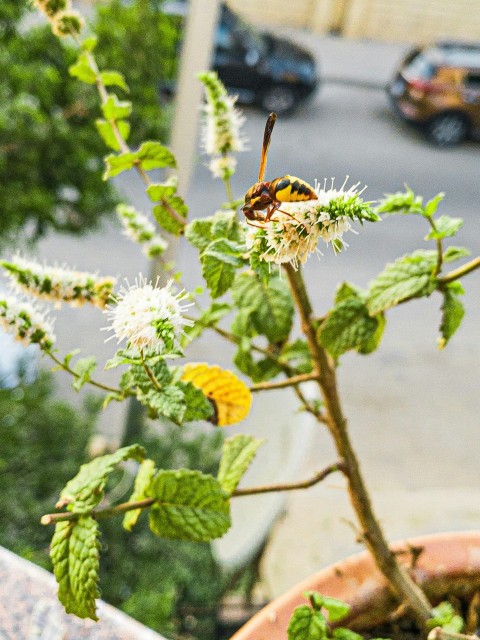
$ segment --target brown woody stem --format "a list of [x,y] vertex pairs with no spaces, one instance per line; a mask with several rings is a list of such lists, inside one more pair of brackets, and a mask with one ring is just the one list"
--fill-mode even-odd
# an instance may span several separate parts
[[[345,474],[346,468],[344,462],[340,460],[328,466],[307,480],[293,483],[278,484],[266,485],[235,490],[230,497],[238,497],[273,492],[277,492],[304,489],[308,488],[322,481],[329,475],[337,471],[343,471]],[[153,505],[156,500],[155,498],[148,498],[138,501],[122,503],[118,505],[100,508],[91,511],[89,515],[96,519],[101,519],[110,517],[124,513],[131,510],[142,509],[146,509]],[[57,513],[45,514],[40,521],[42,525],[48,525],[63,521],[73,521],[78,519],[82,514],[71,512],[61,512]]]
[[325,404],[325,414],[329,430],[334,440],[338,455],[344,460],[350,499],[362,530],[362,535],[366,545],[372,554],[378,567],[387,579],[399,598],[408,603],[416,618],[423,627],[431,615],[431,606],[423,592],[403,567],[398,563],[394,554],[390,549],[379,523],[374,513],[370,498],[361,473],[359,462],[353,449],[347,429],[347,421],[343,414],[337,390],[336,375],[334,363],[319,343],[313,321],[312,308],[301,272],[288,264],[285,268],[294,301],[300,313],[301,327],[306,338],[315,367],[319,372],[318,382]]
[[318,373],[309,373],[307,374],[302,374],[286,378],[286,379],[274,382],[268,382],[258,383],[250,387],[250,391],[254,392],[266,390],[272,390],[284,388],[289,386],[293,386],[303,382],[314,380],[318,379]]

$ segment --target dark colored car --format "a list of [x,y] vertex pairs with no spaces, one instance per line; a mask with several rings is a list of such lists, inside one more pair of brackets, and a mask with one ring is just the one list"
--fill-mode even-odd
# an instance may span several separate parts
[[[246,22],[222,2],[215,38],[212,66],[230,93],[238,96],[239,103],[256,105],[268,112],[274,111],[281,115],[292,111],[317,88],[318,82],[316,62],[311,53],[288,40],[269,33],[261,32]],[[175,2],[175,13],[185,15],[187,10],[186,3]]]
[[404,120],[421,126],[431,141],[440,146],[452,146],[461,142],[468,137],[480,133],[480,43],[474,44],[452,41],[438,43],[432,46],[413,50],[407,54],[387,89],[392,104],[395,110]]

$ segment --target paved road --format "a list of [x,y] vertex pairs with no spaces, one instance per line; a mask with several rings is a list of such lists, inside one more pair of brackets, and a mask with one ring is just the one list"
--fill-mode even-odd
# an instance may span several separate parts
[[[462,328],[445,351],[439,352],[435,344],[439,319],[440,297],[419,301],[389,313],[385,338],[379,351],[369,358],[347,354],[338,374],[353,438],[362,458],[364,471],[379,506],[380,516],[392,538],[446,528],[480,527],[478,499],[480,439],[479,435],[480,273],[465,279],[467,316]],[[402,188],[404,182],[428,198],[442,190],[447,193],[442,212],[465,217],[465,226],[455,242],[468,244],[474,252],[480,252],[479,215],[479,170],[480,146],[472,142],[450,151],[430,147],[423,138],[397,121],[389,111],[383,91],[329,82],[293,118],[279,120],[272,139],[267,175],[272,178],[289,172],[310,181],[334,175],[340,185],[346,175],[369,186],[365,196],[371,199]],[[290,498],[290,513],[277,528],[263,570],[269,594],[276,593],[325,563],[356,549],[351,529],[338,519],[350,516],[340,479]],[[393,218],[349,236],[350,250],[336,257],[326,251],[320,262],[312,258],[305,269],[314,304],[320,313],[327,310],[337,284],[346,279],[365,286],[387,261],[425,245],[422,220]],[[395,45],[349,42],[297,33],[293,36],[307,41],[319,55],[325,76],[382,85],[387,81],[404,48]],[[146,265],[137,250],[109,226],[106,231],[82,241],[50,239],[41,245],[41,255],[76,263],[80,269],[94,264],[100,271],[123,273],[131,278]],[[236,194],[243,194],[256,177],[265,116],[249,109],[246,130],[252,151],[242,154],[233,184]],[[220,184],[212,186],[208,173],[199,159],[189,196],[193,216],[211,215],[223,195]],[[79,335],[86,351],[106,352],[102,336],[94,331],[106,322],[87,310],[80,325],[75,325],[74,345]],[[325,434],[318,433],[305,474],[332,460],[333,454]],[[195,358],[210,358],[213,351],[219,363],[228,363],[229,353],[210,337],[196,348]],[[197,285],[195,253],[182,245],[180,260],[188,286]],[[72,347],[72,312],[65,311],[56,328],[62,343]],[[143,202],[134,176],[122,184],[132,199]],[[282,547],[296,544],[296,549],[288,560]],[[298,547],[298,529],[306,535]],[[108,415],[106,423],[112,424],[114,413]]]

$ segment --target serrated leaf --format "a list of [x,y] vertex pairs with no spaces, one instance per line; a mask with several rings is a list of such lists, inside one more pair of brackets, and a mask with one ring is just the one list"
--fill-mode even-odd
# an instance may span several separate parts
[[287,629],[288,640],[324,640],[327,636],[327,624],[325,618],[322,613],[313,609],[307,605],[302,605],[295,608]]
[[96,71],[91,62],[90,58],[86,52],[82,52],[78,57],[77,61],[69,67],[69,74],[79,80],[88,84],[96,84]]
[[240,309],[249,311],[249,319],[258,333],[266,336],[270,342],[277,343],[286,340],[291,330],[294,313],[294,307],[291,295],[285,281],[277,277],[266,282],[259,278],[257,274],[243,273],[238,276],[232,289],[232,296],[236,306]]
[[441,292],[443,293],[442,316],[440,327],[440,333],[441,335],[438,341],[439,348],[444,348],[459,327],[465,314],[465,309],[454,288],[448,286]]
[[464,623],[463,619],[456,613],[452,604],[448,601],[444,601],[432,609],[432,617],[427,622],[427,628],[432,629],[439,626],[448,631],[456,633],[460,632],[463,629]]
[[246,249],[245,245],[229,240],[226,238],[218,238],[209,243],[202,253],[201,260],[203,261],[206,256],[212,257],[238,268],[244,265],[243,255]]
[[[156,472],[154,460],[146,459],[141,462],[135,479],[133,491],[128,501],[131,502],[136,502],[149,497],[149,491]],[[141,509],[127,511],[123,520],[123,528],[131,532],[141,513]]]
[[[95,123],[98,131],[107,146],[116,151],[120,151],[120,145],[117,139],[111,122],[101,119],[97,119]],[[124,120],[118,120],[116,123],[120,134],[123,140],[127,140],[130,132],[130,123]]]
[[103,179],[106,180],[115,176],[123,172],[132,169],[135,163],[135,154],[131,152],[128,152],[116,155],[110,154],[105,159],[106,169],[103,175]]
[[297,374],[308,373],[312,372],[313,366],[311,355],[306,340],[298,339],[293,342],[285,344],[279,356],[279,363],[288,364],[294,369]]
[[152,485],[151,494],[156,500],[149,513],[150,527],[153,533],[161,537],[197,541],[209,541],[223,535],[230,528],[230,512],[229,497],[223,490],[217,480],[211,476],[202,474],[198,471],[187,470],[171,471],[160,470],[157,475]]
[[208,255],[202,255],[201,261],[202,263],[202,275],[213,299],[218,298],[229,290],[234,281],[237,267],[216,257]]
[[405,192],[398,192],[394,194],[387,194],[376,208],[376,213],[391,213],[414,214],[423,214],[422,198],[415,196],[414,192],[407,186]]
[[360,289],[349,283],[343,282],[337,289],[335,295],[335,304],[342,302],[348,298],[352,297],[358,297],[361,293]]
[[463,225],[463,219],[459,218],[453,218],[446,215],[441,215],[435,222],[435,230],[432,229],[425,237],[425,240],[438,239],[454,236]]
[[244,232],[240,224],[235,210],[231,210],[227,211],[218,211],[211,218],[212,222],[212,226],[211,230],[212,234],[212,239],[220,239],[222,238],[237,243],[243,243],[244,239]]
[[145,457],[145,449],[137,444],[118,449],[115,453],[98,457],[80,467],[78,474],[71,480],[67,484],[61,493],[57,508],[68,504],[68,509],[76,513],[86,513],[91,511],[103,498],[105,485],[109,475],[120,462],[129,459],[140,461]]
[[177,236],[185,231],[186,217],[188,212],[188,208],[183,199],[177,195],[173,196],[166,196],[161,203],[157,204],[153,209],[153,214],[160,227],[167,231],[167,232]]
[[205,395],[202,390],[199,389],[190,383],[179,382],[178,385],[182,390],[184,394],[184,401],[186,406],[186,410],[183,418],[183,422],[188,422],[200,420],[210,420],[214,416],[215,410],[214,406],[210,400]]
[[97,621],[95,599],[101,596],[98,588],[99,562],[98,523],[92,517],[80,517],[77,521],[57,523],[51,545],[50,556],[52,560],[55,577],[59,585],[58,598],[65,608],[67,613],[71,613],[81,618],[90,618]]
[[353,349],[363,353],[367,352],[378,343],[378,340],[371,342],[379,327],[379,319],[371,316],[363,298],[356,292],[347,297],[341,297],[341,301],[331,310],[319,329],[318,336],[321,343],[333,357],[337,358],[347,351]]
[[102,105],[102,112],[106,120],[110,121],[114,121],[127,118],[131,115],[132,107],[132,103],[129,101],[123,101],[119,100],[116,94],[109,94],[107,99]]
[[264,443],[264,439],[258,439],[248,435],[238,434],[225,440],[223,446],[221,459],[217,479],[224,490],[230,495],[232,494],[253,460],[259,447]]
[[406,255],[387,265],[383,272],[371,283],[367,301],[369,312],[372,316],[410,298],[430,295],[436,287],[436,283],[433,274],[437,261],[437,253],[433,251],[417,251],[412,254]]
[[147,391],[137,390],[137,399],[152,410],[151,417],[155,417],[159,414],[167,418],[176,424],[180,425],[183,423],[187,409],[184,392],[178,385],[172,384],[164,384],[160,390],[155,388],[149,387]]
[[471,255],[470,250],[464,247],[451,246],[446,249],[443,255],[443,262],[452,262]]
[[94,356],[90,356],[78,360],[73,369],[75,377],[72,383],[72,387],[78,392],[84,385],[90,381],[91,376],[97,365],[97,361]]
[[234,355],[233,362],[238,369],[256,383],[270,380],[284,371],[277,361],[268,357],[255,360],[252,353],[251,342],[248,338],[241,341],[237,350]]
[[210,401],[214,403],[216,411],[214,423],[221,427],[237,423],[244,419],[249,413],[252,401],[252,397],[247,385],[230,371],[222,369],[216,365],[209,365],[205,363],[188,363],[183,367],[182,381],[191,382],[193,386],[201,390]]
[[199,218],[201,219],[196,219],[189,223],[185,228],[185,236],[190,244],[197,248],[201,252],[209,245],[212,239],[212,227],[213,223],[211,218]]
[[100,73],[101,80],[105,86],[116,86],[121,88],[128,93],[129,89],[123,74],[117,71],[111,71],[107,70]]
[[428,201],[424,207],[423,214],[426,217],[433,217],[436,212],[438,208],[439,203],[445,198],[445,194],[441,192]]
[[164,168],[168,167],[172,168],[176,168],[176,161],[174,156],[170,149],[169,149],[157,141],[147,141],[142,143],[136,154],[136,159],[138,160],[140,167],[146,171],[157,168]]

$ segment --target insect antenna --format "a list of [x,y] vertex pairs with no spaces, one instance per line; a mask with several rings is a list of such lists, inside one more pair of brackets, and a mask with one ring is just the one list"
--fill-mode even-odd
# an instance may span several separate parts
[[277,117],[276,113],[271,112],[266,121],[263,141],[260,164],[258,178],[258,182],[262,182],[264,177],[266,166],[268,153],[268,149],[270,144],[271,136]]

